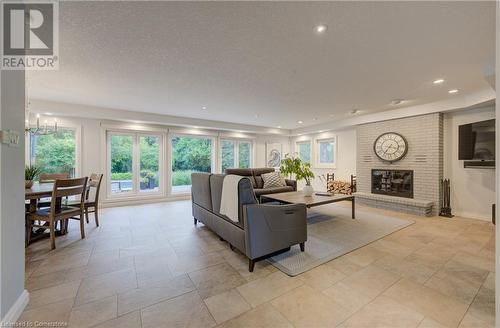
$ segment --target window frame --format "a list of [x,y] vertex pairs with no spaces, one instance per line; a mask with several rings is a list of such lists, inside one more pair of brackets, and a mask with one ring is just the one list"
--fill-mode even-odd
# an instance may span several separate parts
[[[337,156],[337,148],[338,144],[337,140],[337,136],[330,136],[332,137],[324,138],[319,138],[315,140],[315,167],[318,168],[330,168],[335,169],[337,164],[338,159]],[[321,156],[320,148],[320,144],[327,142],[333,143],[333,163],[321,163],[320,160],[320,154]]]
[[308,163],[312,165],[313,161],[313,147],[312,140],[303,140],[299,141],[296,141],[295,144],[295,153],[298,155],[296,156],[302,160],[302,158],[300,158],[300,144],[309,144],[310,147],[309,152],[309,157],[310,159]]
[[[106,154],[105,158],[106,178],[106,196],[107,200],[131,199],[159,196],[165,195],[165,186],[164,151],[164,134],[159,131],[150,130],[114,129],[109,128],[105,130],[105,150]],[[112,193],[111,182],[111,135],[126,136],[130,136],[133,138],[132,151],[132,191],[121,193]],[[140,191],[140,137],[157,137],[159,140],[158,168],[159,166],[159,184],[158,191]]]
[[254,147],[253,146],[253,140],[243,139],[229,138],[225,137],[221,137],[220,139],[219,137],[218,150],[218,158],[219,162],[218,166],[218,170],[220,173],[224,173],[222,170],[222,143],[225,141],[233,142],[234,143],[234,147],[233,148],[235,152],[234,157],[234,163],[233,161],[234,168],[239,168],[239,148],[241,143],[246,143],[250,144],[250,156],[249,161],[250,161],[249,165],[250,169],[253,165],[254,156],[253,151]]
[[218,164],[216,160],[217,158],[216,154],[220,150],[216,149],[217,146],[216,137],[212,135],[206,134],[193,134],[181,132],[173,132],[168,134],[167,141],[167,159],[168,181],[167,183],[168,195],[176,197],[177,196],[181,196],[190,195],[192,192],[173,192],[173,185],[172,181],[173,175],[173,154],[172,139],[178,137],[186,137],[202,139],[210,139],[212,147],[211,148],[211,173],[216,173],[216,168]]

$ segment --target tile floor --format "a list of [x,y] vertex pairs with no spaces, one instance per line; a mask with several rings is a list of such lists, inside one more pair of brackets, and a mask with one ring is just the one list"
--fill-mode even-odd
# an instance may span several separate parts
[[[415,220],[415,224],[355,251],[293,278],[282,273],[266,262],[258,262],[254,273],[247,272],[247,260],[239,253],[230,251],[228,245],[201,224],[193,226],[189,200],[159,204],[103,209],[100,228],[96,228],[92,222],[86,226],[87,238],[80,241],[77,226],[73,227],[67,236],[57,237],[57,250],[50,252],[46,241],[35,242],[26,251],[26,287],[30,293],[30,302],[19,321],[67,322],[71,327],[335,327],[492,327],[494,323],[494,226],[488,222],[466,219],[425,218],[360,207],[359,211],[373,211]],[[331,209],[350,204],[334,204]]]

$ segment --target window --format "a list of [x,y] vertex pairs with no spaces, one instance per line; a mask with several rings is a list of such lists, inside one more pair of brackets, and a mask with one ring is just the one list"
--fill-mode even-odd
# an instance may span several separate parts
[[220,145],[221,172],[223,172],[228,168],[249,168],[251,164],[252,143],[248,141],[225,140],[221,140]]
[[336,138],[325,139],[317,140],[316,149],[316,166],[319,167],[330,168],[334,168],[336,163]]
[[188,193],[191,189],[191,173],[196,172],[212,172],[213,162],[213,139],[208,137],[188,136],[175,136],[171,138],[172,154],[172,193]]
[[297,155],[303,162],[307,163],[311,163],[311,142],[309,141],[304,141],[302,142],[298,142],[296,143]]
[[76,137],[76,131],[73,129],[63,128],[59,128],[57,133],[48,135],[29,135],[29,164],[38,166],[42,171],[42,173],[68,173],[71,177],[75,177],[78,173],[76,168],[77,164]]
[[108,132],[108,153],[109,158],[108,162],[110,175],[109,184],[109,194],[113,196],[128,195],[133,195],[139,193],[156,193],[160,192],[160,173],[161,135],[150,135],[134,133]]

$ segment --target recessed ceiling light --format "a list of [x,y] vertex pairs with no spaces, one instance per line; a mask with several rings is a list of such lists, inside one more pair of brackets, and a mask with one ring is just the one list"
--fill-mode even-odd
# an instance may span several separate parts
[[349,114],[352,115],[357,115],[361,112],[357,109],[354,109],[350,111]]
[[299,124],[303,124],[303,121],[298,120],[300,121],[296,122]]
[[201,108],[202,110],[206,110],[208,108],[206,106],[202,106]]
[[318,24],[320,25],[315,26],[315,32],[320,34],[326,32],[327,28],[327,25],[322,24]]
[[446,80],[442,79],[437,79],[433,81],[433,84],[441,84]]
[[453,94],[458,92],[460,90],[456,89],[452,89],[448,91],[448,93]]
[[395,106],[398,105],[402,104],[405,100],[403,99],[394,99],[391,101],[391,105]]
[[320,133],[326,132],[323,130],[319,130],[319,134]]
[[278,124],[277,128],[281,129],[281,126],[279,125]]

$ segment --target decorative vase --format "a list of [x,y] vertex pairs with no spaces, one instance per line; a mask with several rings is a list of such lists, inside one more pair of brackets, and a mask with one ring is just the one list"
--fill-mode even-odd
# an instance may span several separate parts
[[25,189],[28,189],[32,187],[33,185],[33,180],[25,180]]
[[313,195],[314,191],[313,187],[310,185],[306,185],[305,187],[304,185],[303,192],[306,197],[311,197]]

